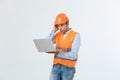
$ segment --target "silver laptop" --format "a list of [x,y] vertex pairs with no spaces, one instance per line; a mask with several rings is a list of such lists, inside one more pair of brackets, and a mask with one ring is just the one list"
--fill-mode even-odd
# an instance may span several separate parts
[[39,52],[56,52],[56,50],[54,45],[51,39],[49,38],[45,38],[47,39],[35,39],[33,40],[38,51]]

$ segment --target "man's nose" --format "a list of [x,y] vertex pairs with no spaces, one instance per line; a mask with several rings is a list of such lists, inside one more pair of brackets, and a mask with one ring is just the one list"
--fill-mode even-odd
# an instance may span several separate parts
[[61,25],[60,27],[59,25],[59,29],[62,29]]

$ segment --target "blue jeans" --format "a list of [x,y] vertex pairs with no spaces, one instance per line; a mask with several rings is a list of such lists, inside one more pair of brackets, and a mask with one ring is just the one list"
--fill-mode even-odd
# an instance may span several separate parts
[[75,72],[75,67],[70,67],[59,64],[55,64],[55,66],[54,64],[50,75],[50,80],[73,80],[73,79]]

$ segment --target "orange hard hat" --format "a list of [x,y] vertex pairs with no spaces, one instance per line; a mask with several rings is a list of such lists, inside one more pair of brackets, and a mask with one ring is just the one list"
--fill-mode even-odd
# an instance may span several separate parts
[[63,24],[69,21],[69,19],[66,14],[62,13],[59,13],[56,17],[54,24],[56,25],[57,24]]

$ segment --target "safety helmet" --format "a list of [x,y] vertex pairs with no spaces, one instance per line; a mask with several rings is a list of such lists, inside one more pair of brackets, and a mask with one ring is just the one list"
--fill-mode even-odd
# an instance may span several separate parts
[[60,13],[56,16],[54,24],[56,25],[59,24],[63,24],[69,21],[69,19],[65,13]]

